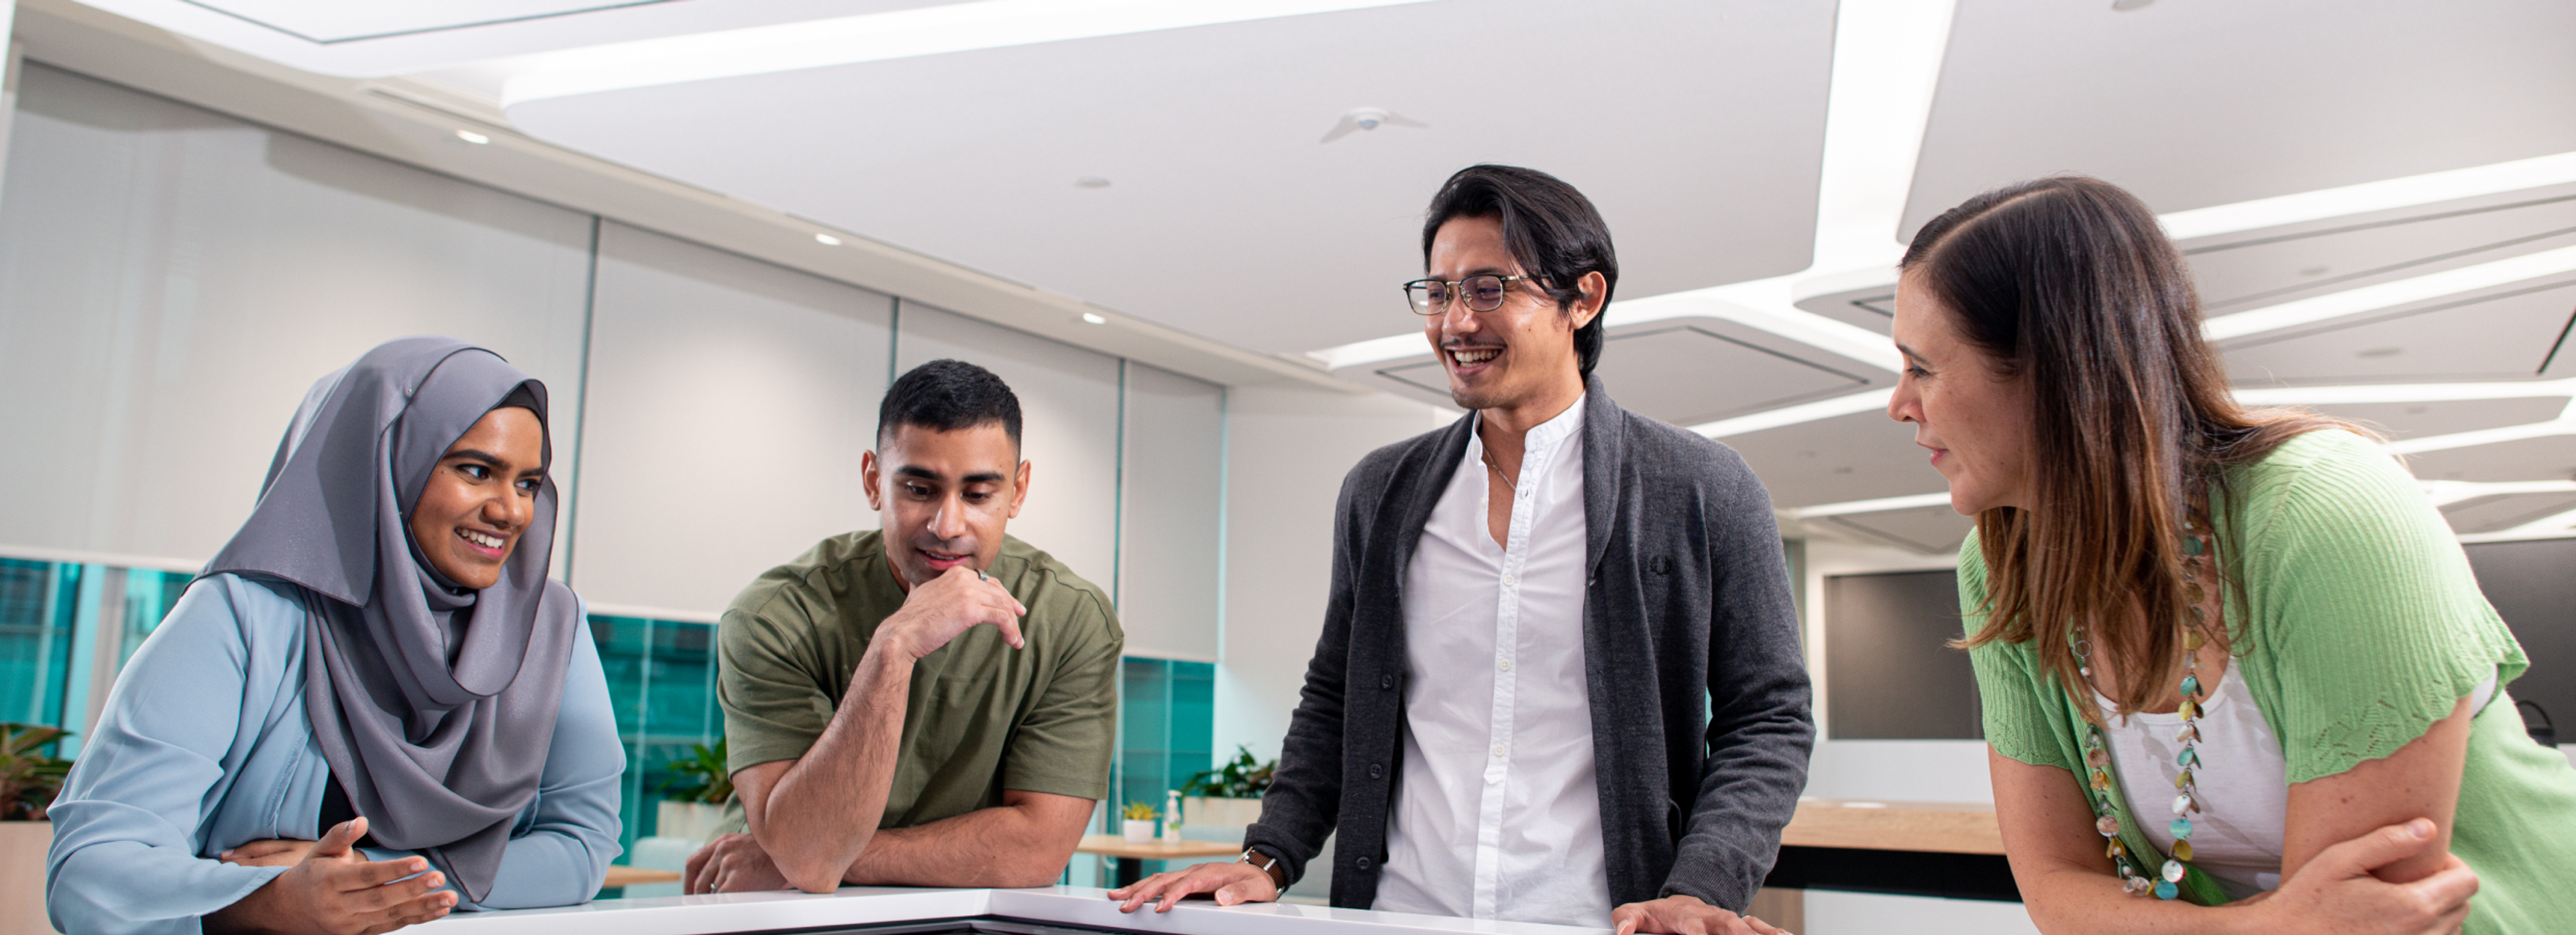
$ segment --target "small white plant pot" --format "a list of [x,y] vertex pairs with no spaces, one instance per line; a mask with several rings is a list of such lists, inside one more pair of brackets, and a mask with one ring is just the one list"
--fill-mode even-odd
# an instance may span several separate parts
[[1122,827],[1123,837],[1126,842],[1132,844],[1142,844],[1152,842],[1158,823],[1155,819],[1124,819]]

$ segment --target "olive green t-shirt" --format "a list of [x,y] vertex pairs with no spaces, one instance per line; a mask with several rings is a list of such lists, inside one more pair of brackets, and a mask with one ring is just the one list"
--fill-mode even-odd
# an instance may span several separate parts
[[[1103,799],[1114,746],[1115,683],[1124,637],[1106,594],[1045,553],[1007,536],[988,572],[1030,611],[1021,623],[1026,648],[1012,650],[995,627],[977,625],[915,662],[891,787],[880,827],[914,826],[998,805],[1004,789]],[[828,537],[803,555],[756,578],[721,616],[718,635],[719,691],[732,770],[804,756],[832,719],[877,626],[900,608],[907,596],[888,566],[879,530]],[[730,806],[725,824],[740,831],[740,805]]]

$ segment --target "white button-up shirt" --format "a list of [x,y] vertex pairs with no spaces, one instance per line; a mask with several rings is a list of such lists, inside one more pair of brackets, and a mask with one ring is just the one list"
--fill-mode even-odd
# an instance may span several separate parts
[[[1455,475],[1432,512],[1406,572],[1403,602],[1408,657],[1402,780],[1388,829],[1388,855],[1372,909],[1428,914],[1593,926],[1608,926],[1610,909],[1586,681],[1582,623],[1587,543],[1583,496],[1582,401],[1529,431],[1515,489],[1502,484],[1485,464],[1481,437],[1472,435]],[[1511,497],[1507,548],[1494,543],[1488,523],[1488,496]]]

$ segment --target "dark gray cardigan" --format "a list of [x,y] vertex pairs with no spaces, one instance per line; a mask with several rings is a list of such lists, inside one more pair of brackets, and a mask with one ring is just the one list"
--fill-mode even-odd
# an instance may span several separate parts
[[[1584,649],[1610,898],[1615,905],[1684,893],[1741,912],[1770,869],[1804,783],[1813,734],[1809,689],[1787,571],[1767,492],[1737,454],[1719,443],[1617,407],[1596,378],[1588,381],[1583,438],[1589,581],[1584,607]],[[1385,856],[1390,801],[1399,794],[1406,648],[1400,588],[1429,514],[1462,461],[1473,415],[1446,428],[1374,451],[1348,473],[1338,499],[1330,595],[1324,626],[1259,822],[1246,830],[1246,844],[1275,855],[1293,883],[1330,833],[1338,831],[1331,903],[1348,909],[1372,906]]]

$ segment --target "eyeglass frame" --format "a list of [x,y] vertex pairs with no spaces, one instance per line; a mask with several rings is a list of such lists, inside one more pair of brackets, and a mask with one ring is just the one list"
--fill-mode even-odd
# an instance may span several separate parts
[[[1400,287],[1407,297],[1408,308],[1419,316],[1428,317],[1447,313],[1447,304],[1453,301],[1465,301],[1471,313],[1491,312],[1502,308],[1503,299],[1498,299],[1492,308],[1478,309],[1464,298],[1463,285],[1470,280],[1489,277],[1499,279],[1506,299],[1511,282],[1526,280],[1545,280],[1544,276],[1536,274],[1522,274],[1507,276],[1496,274],[1475,274],[1453,282],[1429,278],[1407,281]],[[1438,311],[1433,310],[1434,303],[1429,298],[1430,289],[1426,288],[1424,301],[1418,306],[1412,301],[1413,287],[1424,284],[1437,284],[1441,287]]]

